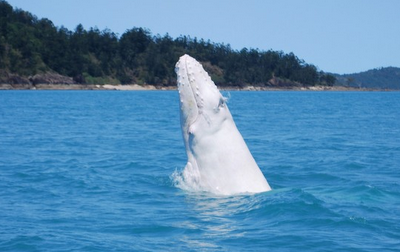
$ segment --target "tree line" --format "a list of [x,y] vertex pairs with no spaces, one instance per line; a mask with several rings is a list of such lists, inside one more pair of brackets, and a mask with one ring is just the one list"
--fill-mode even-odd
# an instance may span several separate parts
[[21,76],[30,76],[41,73],[52,72],[71,77],[78,83],[99,84],[127,84],[131,83],[160,85],[167,86],[176,85],[176,77],[174,71],[174,65],[181,55],[188,54],[200,61],[218,85],[248,85],[263,86],[270,85],[272,79],[279,79],[281,83],[304,85],[333,85],[336,77],[318,70],[314,65],[306,63],[292,53],[286,54],[281,51],[251,49],[233,50],[229,44],[215,43],[201,39],[184,36],[173,38],[167,34],[163,36],[151,34],[149,30],[137,27],[127,30],[120,37],[109,29],[101,30],[95,28],[85,29],[80,23],[73,32],[62,26],[57,28],[50,20],[45,18],[39,19],[34,15],[20,9],[15,9],[4,0],[0,0],[0,75],[8,73],[17,74]]

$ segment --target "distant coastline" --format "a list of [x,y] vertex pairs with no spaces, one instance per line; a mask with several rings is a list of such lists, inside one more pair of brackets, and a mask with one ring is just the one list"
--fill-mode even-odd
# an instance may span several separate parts
[[[13,7],[4,0],[0,0],[0,8],[2,23],[0,41],[0,89],[5,90],[28,89],[51,90],[166,90],[176,89],[176,75],[173,67],[178,59],[184,54],[189,54],[197,59],[220,89],[235,90],[288,90],[345,91],[400,90],[400,67],[384,67],[353,74],[338,74],[325,72],[299,58],[293,53],[270,50],[266,51],[252,48],[232,49],[229,44],[214,43],[208,40],[193,38],[183,35],[173,39],[168,34],[155,36],[146,28],[135,27],[127,30],[120,36],[108,29],[101,31],[97,27],[87,30],[79,23],[74,31],[70,31],[64,27],[57,27],[47,18],[39,19],[32,13]],[[132,83],[140,83],[140,85],[129,85]]]
[[[140,84],[119,85],[115,85],[107,84],[103,85],[87,84],[18,84],[0,84],[0,90],[105,90],[128,91],[139,91],[162,90],[177,90],[176,86],[138,85]],[[299,87],[260,87],[248,85],[243,87],[233,86],[223,86],[218,88],[222,90],[241,91],[392,91],[387,89],[360,88],[341,86],[320,86],[322,85]]]

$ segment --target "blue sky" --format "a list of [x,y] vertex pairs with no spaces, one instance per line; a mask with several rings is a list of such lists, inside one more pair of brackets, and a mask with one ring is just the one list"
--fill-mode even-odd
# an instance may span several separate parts
[[169,33],[171,37],[175,38],[181,35],[188,35],[218,43],[230,44],[233,49],[252,48],[282,51],[286,53],[292,52],[300,58],[324,71],[343,74],[364,71],[375,68],[391,66],[400,67],[400,0],[252,0],[129,0],[65,0],[61,1],[51,0],[6,0],[13,6],[30,12],[41,18],[50,18],[58,28],[62,25],[73,31],[80,22],[86,29],[97,26],[101,30],[107,28],[121,35],[128,29],[135,27],[149,28],[153,35]]

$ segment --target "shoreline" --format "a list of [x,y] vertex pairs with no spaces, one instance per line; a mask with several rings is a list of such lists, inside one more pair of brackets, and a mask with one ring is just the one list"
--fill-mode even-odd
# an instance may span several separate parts
[[[172,86],[164,87],[166,86],[144,85],[135,84],[121,85],[114,85],[106,84],[102,85],[94,84],[38,84],[34,85],[30,84],[0,84],[0,90],[104,90],[127,91],[146,91],[169,90],[177,90],[177,86]],[[226,91],[399,91],[397,90],[381,89],[361,88],[357,88],[341,86],[319,86],[297,87],[263,87],[247,86],[243,87],[231,86],[225,86],[221,87],[217,87],[221,90]]]

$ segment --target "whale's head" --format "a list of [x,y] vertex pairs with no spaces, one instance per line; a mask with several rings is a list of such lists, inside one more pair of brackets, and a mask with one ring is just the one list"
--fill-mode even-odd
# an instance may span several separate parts
[[187,140],[188,134],[196,134],[196,129],[201,128],[201,132],[211,132],[220,129],[222,123],[227,119],[232,117],[226,104],[226,98],[224,98],[206,71],[205,71],[200,63],[190,56],[185,54],[179,60],[176,64],[175,69],[177,76],[177,84],[180,97],[181,119],[181,124],[185,140]]

